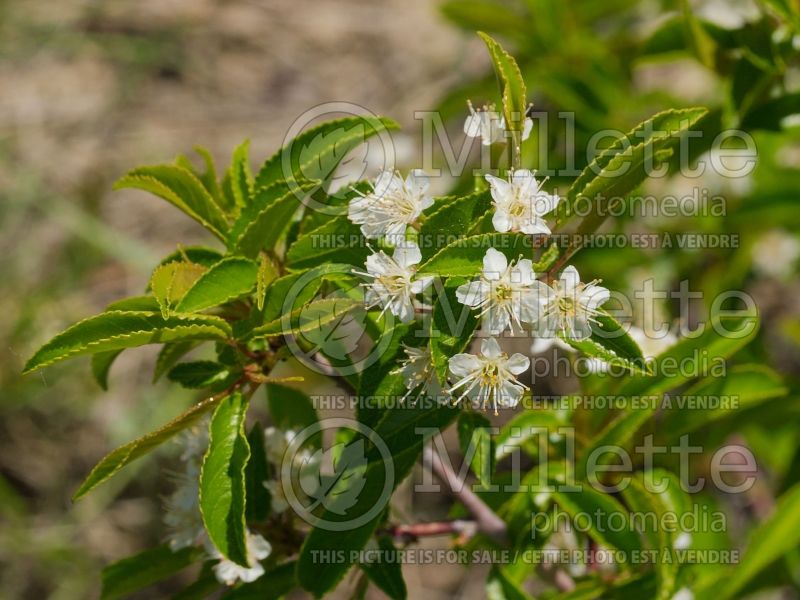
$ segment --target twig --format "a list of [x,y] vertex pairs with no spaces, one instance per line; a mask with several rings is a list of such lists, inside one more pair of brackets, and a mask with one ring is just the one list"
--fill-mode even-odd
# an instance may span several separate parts
[[503,544],[508,543],[508,535],[506,523],[455,474],[450,466],[444,463],[431,444],[427,444],[423,454],[423,463],[431,468],[434,473],[449,487],[451,493],[460,501],[473,517],[478,531]]
[[399,539],[405,542],[413,542],[423,537],[428,537],[457,534],[464,537],[469,538],[473,536],[477,529],[477,525],[474,521],[464,520],[455,520],[451,521],[434,522],[411,524],[403,524],[386,527],[381,532],[394,538]]

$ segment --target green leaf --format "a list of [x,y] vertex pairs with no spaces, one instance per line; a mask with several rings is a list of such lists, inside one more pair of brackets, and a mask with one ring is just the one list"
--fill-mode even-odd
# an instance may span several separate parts
[[188,317],[184,316],[173,316],[165,319],[157,313],[130,311],[110,311],[89,318],[75,324],[46,343],[31,357],[25,366],[24,373],[28,373],[62,360],[80,355],[111,351],[154,343],[161,343],[179,340],[226,339],[231,335],[231,329],[225,321],[216,317],[200,315]]
[[332,513],[343,516],[355,505],[366,483],[365,475],[367,467],[367,461],[364,438],[359,438],[347,444],[339,443],[326,450],[317,449],[311,459],[311,463],[324,464],[328,457],[332,457],[333,473],[329,475],[320,473],[318,484],[304,491],[315,501],[307,510],[312,511],[319,506]]
[[159,352],[156,362],[153,378],[153,383],[157,382],[162,376],[166,373],[184,356],[197,346],[199,342],[191,340],[186,341],[181,341],[165,343]]
[[540,409],[538,410],[526,410],[517,415],[505,424],[495,438],[495,460],[499,461],[512,452],[514,447],[521,446],[533,437],[546,433],[556,433],[558,428],[569,425],[566,411],[555,411]]
[[227,212],[230,208],[227,204],[219,184],[215,163],[213,157],[208,149],[198,145],[194,147],[195,152],[201,156],[205,164],[206,168],[204,174],[198,174],[198,177],[211,196],[223,212]]
[[649,176],[649,169],[658,167],[660,163],[671,157],[683,134],[697,124],[709,112],[704,107],[677,110],[671,109],[657,114],[614,142],[591,162],[582,172],[569,189],[565,200],[560,203],[556,213],[558,227],[562,227],[566,221],[575,215],[580,203],[589,202],[597,208],[588,212],[585,206],[579,206],[584,215],[577,229],[576,241],[562,253],[560,260],[562,265],[580,249],[582,242],[604,222],[610,211],[609,205],[620,202]]
[[[596,490],[587,484],[583,484],[580,490],[559,491],[557,483],[553,482],[555,489],[553,496],[556,503],[573,519],[578,518],[582,519],[581,531],[585,531],[599,543],[610,548],[622,551],[626,560],[632,558],[632,553],[642,549],[641,542],[633,527],[629,526],[620,527],[620,518],[612,516],[618,514],[623,515],[623,521],[630,521],[629,512],[619,502],[612,497]],[[588,525],[588,529],[583,529]]]
[[295,388],[275,383],[266,384],[266,390],[269,413],[274,425],[282,430],[301,430],[318,422],[318,415],[310,397],[305,393]]
[[179,246],[177,250],[164,258],[159,264],[162,265],[172,262],[181,261],[195,263],[209,268],[224,257],[218,250],[202,246]]
[[380,589],[392,600],[404,600],[407,596],[407,590],[402,574],[401,561],[397,560],[398,552],[389,536],[380,536],[377,541],[380,552],[376,561],[372,562],[361,563],[361,568],[366,574],[372,583]]
[[350,312],[363,308],[363,303],[349,298],[328,298],[314,301],[274,320],[256,328],[250,333],[254,337],[269,337],[273,336],[306,333],[322,334],[324,336],[334,333],[342,321]]
[[467,236],[479,219],[493,207],[490,192],[486,190],[463,197],[439,200],[421,226],[417,241],[424,261],[429,259],[441,249],[462,237]]
[[[719,319],[718,326],[725,329],[719,332],[710,322],[705,324],[705,330],[699,335],[682,339],[674,346],[651,361],[653,376],[632,375],[625,378],[618,391],[621,396],[648,395],[658,395],[675,388],[701,375],[717,362],[732,355],[755,337],[758,329],[758,319],[754,317],[727,317]],[[735,332],[734,336],[725,332]],[[673,365],[681,365],[678,370]]]
[[176,312],[196,312],[220,305],[250,293],[256,285],[258,270],[257,265],[249,259],[238,257],[228,257],[217,263],[200,276],[182,298],[176,307]]
[[271,496],[264,484],[269,478],[269,466],[267,462],[263,427],[257,422],[252,427],[247,437],[250,453],[250,457],[245,468],[246,512],[246,521],[265,521],[269,515],[271,507]]
[[260,312],[264,309],[265,299],[267,289],[272,282],[278,278],[279,274],[278,268],[274,263],[271,258],[262,253],[257,275],[256,289],[257,307]]
[[447,245],[425,262],[421,264],[418,270],[419,274],[437,274],[442,277],[458,276],[471,278],[481,272],[483,264],[483,259],[488,248],[494,248],[506,255],[509,260],[517,259],[523,254],[530,251],[531,245],[531,237],[515,233],[486,233],[459,239]]
[[645,374],[650,374],[650,369],[640,349],[634,340],[628,335],[623,326],[607,313],[602,313],[593,318],[597,321],[591,323],[592,335],[588,338],[581,340],[577,340],[564,334],[559,334],[560,338],[569,345],[590,357],[597,358],[611,365],[619,366],[634,372]]
[[486,585],[486,596],[488,600],[531,600],[532,597],[523,590],[512,580],[507,576],[503,567],[499,565],[494,565],[491,570]]
[[478,34],[485,43],[489,51],[502,92],[503,113],[505,118],[506,128],[511,131],[522,132],[527,105],[525,84],[518,66],[514,58],[505,51],[495,40],[485,33],[479,31]]
[[470,460],[470,466],[473,472],[477,477],[480,484],[484,487],[490,487],[494,470],[495,454],[495,448],[490,431],[491,423],[482,415],[475,412],[469,411],[460,413],[457,424],[459,442],[462,454],[465,458]]
[[463,352],[469,344],[473,334],[479,323],[478,313],[458,301],[456,294],[457,288],[468,280],[461,278],[454,278],[448,281],[444,289],[440,292],[434,304],[430,325],[430,333],[429,340],[432,364],[442,385],[447,385],[448,362],[453,355]]
[[[686,391],[671,398],[669,407],[661,412],[659,430],[667,434],[669,439],[673,439],[707,425],[754,407],[767,400],[785,396],[789,391],[779,375],[764,365],[738,365],[729,368],[725,377],[707,377]],[[709,408],[686,405],[682,406],[682,399],[688,402],[695,398],[710,398],[736,398],[736,405],[720,405]]]
[[228,229],[228,225],[225,215],[198,178],[188,170],[174,165],[156,165],[142,167],[132,170],[114,185],[114,189],[134,188],[150,192],[166,200],[197,221],[224,242]]
[[228,245],[231,250],[248,257],[255,257],[261,249],[272,250],[289,225],[292,217],[302,205],[306,192],[314,187],[314,183],[304,181],[297,184],[296,188],[290,189],[283,181],[266,188],[257,188],[251,203],[244,208],[232,228]]
[[235,149],[232,158],[232,162],[227,175],[230,182],[231,193],[235,202],[235,206],[241,208],[248,205],[252,194],[253,178],[250,168],[249,159],[249,140],[246,140]]
[[773,98],[761,103],[754,107],[742,118],[741,125],[742,128],[750,131],[760,129],[771,131],[782,131],[784,119],[790,116],[800,114],[800,93],[790,93]]
[[104,391],[108,391],[108,374],[113,363],[123,350],[113,350],[92,355],[91,360],[91,368],[93,376],[98,384]]
[[[346,528],[341,531],[332,531],[318,527],[311,530],[301,549],[298,561],[298,581],[304,588],[319,597],[335,586],[352,565],[356,555],[352,551],[361,549],[369,540],[382,516],[381,510],[377,515],[357,527]],[[451,407],[428,407],[419,402],[417,405],[387,410],[382,418],[373,428],[378,437],[383,440],[393,458],[393,477],[390,483],[393,490],[408,475],[420,456],[424,439],[418,427],[445,428],[459,412]],[[388,499],[384,494],[384,485],[390,474],[380,452],[372,448],[368,454],[368,467],[364,477],[366,483],[356,502],[344,517],[328,510],[321,518],[334,522],[349,522],[374,510],[376,506],[384,506]],[[342,552],[344,560],[321,564],[316,558],[318,552]]]
[[249,567],[245,535],[245,482],[244,473],[250,452],[244,429],[244,424],[248,403],[241,393],[235,392],[220,402],[212,417],[209,429],[209,447],[204,459],[200,475],[200,485],[199,504],[206,530],[211,541],[223,556],[240,565]]
[[724,583],[715,589],[714,596],[720,600],[737,597],[742,589],[760,572],[773,562],[785,556],[800,544],[800,483],[781,495],[772,514],[752,531],[749,542],[741,559],[734,569],[730,570]]
[[185,412],[160,428],[116,449],[100,461],[92,470],[73,496],[73,501],[77,500],[97,486],[110,478],[126,465],[144,455],[182,431],[194,425],[213,408],[218,404],[219,399],[211,398],[195,405]]
[[168,374],[168,378],[172,381],[190,389],[197,389],[213,387],[230,382],[232,376],[237,376],[231,373],[228,367],[219,363],[211,361],[195,361],[193,362],[181,363],[172,368]]
[[168,318],[175,306],[208,269],[204,266],[189,262],[177,261],[160,265],[155,269],[150,280],[149,286],[158,303],[163,317]]
[[290,274],[276,279],[266,288],[263,313],[263,323],[274,321],[282,316],[298,309],[312,300],[319,290],[323,282],[332,278],[351,277],[352,266],[344,264],[332,264],[328,263],[309,270]]
[[171,551],[168,546],[162,545],[116,562],[104,568],[102,572],[102,585],[101,600],[115,600],[124,598],[142,589],[159,582],[175,574],[202,558],[203,554],[202,550],[197,548],[184,548],[175,552]]
[[327,122],[304,132],[289,142],[279,151],[264,163],[255,180],[255,189],[269,187],[282,180],[297,182],[313,179],[324,180],[330,176],[336,165],[351,151],[372,136],[389,130],[398,129],[399,125],[390,119],[358,116],[353,116]]
[[288,266],[293,269],[303,269],[333,262],[340,263],[346,263],[363,267],[369,251],[358,226],[350,222],[346,216],[332,218],[319,227],[300,236],[288,250],[286,257]]

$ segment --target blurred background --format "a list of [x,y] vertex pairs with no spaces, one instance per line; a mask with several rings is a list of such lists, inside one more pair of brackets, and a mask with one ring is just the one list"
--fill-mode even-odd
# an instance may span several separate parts
[[[739,125],[753,135],[759,149],[759,165],[748,178],[705,177],[702,188],[727,198],[728,216],[614,223],[617,230],[735,232],[741,235],[738,248],[673,252],[622,249],[587,252],[579,261],[615,290],[632,290],[647,276],[670,288],[683,278],[709,294],[724,289],[745,289],[757,299],[764,325],[748,356],[778,369],[794,391],[800,360],[800,283],[797,278],[800,172],[800,90],[798,10],[792,0],[683,2],[650,0],[383,0],[173,0],[61,0],[54,2],[0,0],[0,449],[0,598],[96,598],[102,566],[161,541],[160,500],[169,485],[157,476],[170,466],[169,450],[134,465],[79,504],[68,500],[87,472],[107,451],[169,419],[193,394],[164,382],[150,385],[154,353],[145,348],[124,353],[113,367],[110,392],[100,391],[83,362],[56,366],[23,379],[19,375],[25,358],[51,335],[119,298],[141,293],[157,260],[180,244],[208,242],[202,230],[163,202],[135,191],[111,192],[113,182],[135,165],[168,161],[202,143],[222,162],[242,139],[251,138],[251,157],[258,162],[276,151],[293,119],[318,103],[345,99],[397,120],[405,127],[396,142],[406,167],[418,160],[416,110],[439,110],[457,133],[464,122],[467,97],[477,105],[494,99],[494,78],[482,42],[471,32],[480,28],[500,38],[519,60],[535,105],[555,123],[559,111],[575,111],[578,149],[599,128],[627,129],[662,108],[702,105],[713,109],[703,126],[710,132]],[[737,424],[778,487],[797,466],[798,413],[792,395],[767,408],[775,423],[771,427]],[[425,585],[425,597],[483,597],[483,571],[438,570],[435,583],[424,566],[407,572],[411,597]],[[674,177],[649,182],[647,192],[688,195],[697,182]],[[567,153],[561,128],[550,127],[545,143],[552,166],[562,165]],[[525,156],[535,167],[540,138],[536,133]],[[668,319],[676,307],[663,306]]]

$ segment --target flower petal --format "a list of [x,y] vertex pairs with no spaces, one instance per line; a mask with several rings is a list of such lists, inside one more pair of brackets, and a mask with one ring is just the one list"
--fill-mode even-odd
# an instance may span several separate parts
[[474,308],[480,305],[487,298],[490,291],[490,285],[484,281],[473,281],[459,286],[456,291],[456,296],[459,302],[463,304]]
[[458,377],[465,377],[481,369],[482,367],[482,362],[477,356],[466,353],[453,355],[448,361],[449,372]]
[[488,248],[483,259],[483,274],[484,278],[491,281],[499,279],[505,272],[508,266],[508,260],[504,254],[493,248]]
[[490,337],[482,340],[481,345],[481,354],[485,357],[490,359],[494,359],[498,358],[502,355],[502,351],[496,339]]
[[506,363],[506,368],[514,375],[518,375],[526,371],[530,366],[530,359],[526,356],[520,353],[515,353],[510,357]]
[[610,294],[609,290],[603,287],[595,285],[589,285],[580,293],[579,302],[583,305],[592,310],[596,309],[603,304],[610,298]]
[[397,245],[394,251],[393,256],[394,261],[401,267],[405,269],[411,266],[418,264],[421,260],[422,256],[419,248],[415,242],[411,241],[404,241]]
[[560,276],[560,281],[563,288],[566,293],[571,295],[580,282],[580,277],[576,268],[570,265],[563,270]]

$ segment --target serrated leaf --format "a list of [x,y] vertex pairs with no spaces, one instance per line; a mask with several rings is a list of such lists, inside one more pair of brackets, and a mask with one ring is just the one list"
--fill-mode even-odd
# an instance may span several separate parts
[[297,586],[296,575],[296,561],[292,560],[267,570],[265,574],[254,582],[242,584],[226,592],[223,597],[224,600],[278,600],[289,594]]
[[195,263],[208,268],[223,258],[223,255],[217,250],[202,246],[185,246],[179,245],[178,249],[161,260],[160,265],[167,264],[171,262],[181,261]]
[[286,257],[288,266],[292,269],[304,269],[332,262],[363,266],[369,251],[358,226],[350,222],[346,216],[341,216],[329,220],[319,227],[300,236],[288,250]]
[[194,284],[208,270],[204,266],[194,263],[182,261],[177,261],[160,265],[155,269],[149,283],[149,287],[158,303],[163,317],[167,318],[179,302]]
[[[314,169],[314,164],[323,164],[329,172],[336,156],[340,160],[349,152],[372,136],[388,130],[398,129],[399,125],[390,119],[369,117],[353,116],[327,122],[303,132],[288,143],[274,155],[266,161],[256,177],[255,189],[271,186],[282,180],[298,182],[315,177],[320,171]],[[316,151],[312,154],[303,150],[313,145]],[[319,139],[325,139],[324,146],[314,142]],[[301,153],[305,158],[305,162],[301,160]],[[312,173],[311,177],[305,173]]]
[[125,445],[118,448],[109,454],[96,465],[73,496],[73,501],[78,500],[98,485],[107,480],[128,464],[144,455],[182,431],[190,427],[196,423],[216,406],[219,402],[219,398],[211,398],[197,404],[162,427]]
[[142,552],[113,563],[104,568],[102,572],[102,585],[101,600],[116,600],[127,597],[136,592],[161,581],[177,573],[193,563],[202,559],[203,553],[201,549],[188,547],[174,552],[165,544]]
[[363,303],[349,298],[330,298],[311,302],[281,317],[256,328],[251,333],[252,337],[268,337],[280,335],[299,334],[308,334],[312,333],[325,336],[330,335],[347,315],[351,312],[363,308]]
[[557,211],[558,221],[560,225],[574,213],[578,199],[583,197],[593,202],[598,194],[603,197],[623,196],[634,189],[647,177],[645,159],[649,155],[652,159],[657,151],[670,150],[679,142],[679,135],[691,128],[707,114],[707,108],[698,107],[685,109],[670,109],[659,113],[638,125],[599,154],[581,173],[568,190],[566,199],[560,203]]
[[313,268],[309,270],[288,274],[273,281],[267,288],[265,295],[263,314],[264,324],[274,321],[283,315],[296,310],[312,300],[319,290],[323,282],[331,278],[351,277],[352,265],[327,263]]
[[278,278],[279,274],[278,268],[269,256],[262,253],[258,269],[256,285],[256,291],[257,307],[259,311],[263,310],[265,302],[265,297],[267,289],[272,282]]
[[249,204],[253,188],[253,177],[250,169],[249,156],[249,140],[246,140],[234,150],[231,165],[228,172],[231,191],[236,207],[243,208]]
[[108,374],[113,363],[123,350],[113,350],[92,355],[91,360],[91,368],[93,376],[98,384],[104,391],[108,391]]
[[493,207],[490,192],[486,190],[463,197],[441,200],[434,205],[435,210],[428,215],[421,226],[417,242],[421,252],[423,261],[428,260],[440,250],[460,238],[467,236],[477,221]]
[[189,339],[188,341],[178,341],[165,344],[159,352],[156,362],[153,378],[153,383],[155,383],[175,365],[177,361],[197,346],[200,343]]
[[226,204],[225,199],[219,184],[215,163],[212,155],[207,148],[198,145],[194,147],[195,152],[201,156],[204,162],[206,168],[204,173],[198,175],[198,177],[208,191],[211,196],[223,212],[227,212],[231,207]]
[[198,178],[188,170],[175,165],[155,165],[142,167],[133,170],[115,183],[114,189],[134,188],[150,192],[166,200],[197,221],[224,242],[228,229],[228,225],[225,215]]
[[323,465],[327,457],[334,456],[332,474],[320,474],[318,480],[311,486],[308,478],[301,478],[300,482],[304,492],[315,501],[307,510],[312,511],[319,507],[338,515],[347,515],[348,511],[356,502],[366,482],[365,475],[367,464],[365,445],[364,439],[358,439],[348,444],[339,443],[326,450],[320,449],[316,450],[310,461]]
[[220,305],[250,293],[256,285],[258,270],[257,265],[249,259],[238,257],[229,257],[222,260],[203,273],[184,294],[174,309],[178,312],[196,312]]
[[402,573],[401,562],[394,558],[398,552],[389,536],[380,536],[377,541],[380,551],[375,562],[361,563],[361,567],[372,583],[380,589],[392,600],[404,600],[407,596],[407,590]]
[[495,439],[495,460],[499,461],[512,452],[514,447],[523,446],[530,438],[541,434],[543,429],[549,433],[555,433],[559,427],[567,426],[569,422],[565,411],[555,411],[540,409],[538,410],[527,410],[517,415],[505,424],[501,428]]
[[314,183],[303,181],[291,190],[283,181],[267,188],[257,188],[249,205],[245,206],[230,232],[229,249],[252,259],[262,249],[272,250],[289,225],[292,217],[303,205],[302,201],[306,192],[314,187]]
[[250,452],[244,429],[244,424],[248,403],[241,393],[235,392],[221,401],[213,414],[209,428],[209,447],[205,455],[200,475],[200,486],[199,503],[204,524],[210,540],[223,556],[242,566],[249,567],[246,543],[245,507],[246,493],[244,473]]
[[211,361],[194,361],[192,362],[180,363],[170,370],[167,376],[171,381],[179,384],[186,388],[192,389],[213,388],[220,384],[228,382],[233,383],[230,380],[233,375],[228,367],[219,363]]
[[24,374],[74,356],[104,352],[139,346],[152,343],[161,343],[179,340],[227,339],[231,334],[230,328],[225,321],[216,317],[203,315],[191,316],[174,316],[164,319],[159,313],[129,311],[109,311],[81,321],[56,336],[40,348],[29,360],[25,366]]
[[485,33],[477,32],[488,48],[502,92],[503,113],[505,118],[506,127],[509,131],[522,132],[527,106],[526,93],[526,87],[519,68],[514,58],[503,49],[498,42]]
[[483,259],[488,248],[494,248],[504,254],[511,260],[518,259],[521,255],[530,251],[531,237],[515,233],[486,233],[459,239],[447,245],[425,262],[421,264],[418,270],[419,274],[436,274],[442,277],[451,277],[455,276],[472,278],[482,271]]
[[620,323],[606,313],[602,313],[595,316],[591,324],[592,334],[589,338],[578,340],[568,336],[560,334],[561,339],[570,346],[593,358],[597,358],[609,364],[622,367],[630,371],[649,375],[651,370],[640,349],[634,340],[629,336]]

